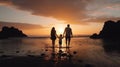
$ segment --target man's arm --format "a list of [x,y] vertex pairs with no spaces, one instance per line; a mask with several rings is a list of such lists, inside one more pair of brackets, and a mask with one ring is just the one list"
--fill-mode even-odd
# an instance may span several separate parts
[[72,28],[71,30],[71,37],[73,37]]
[[63,33],[63,37],[66,32],[66,28],[65,28]]

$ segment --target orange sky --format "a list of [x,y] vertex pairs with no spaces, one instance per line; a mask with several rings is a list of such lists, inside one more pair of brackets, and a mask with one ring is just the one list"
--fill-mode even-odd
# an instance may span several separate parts
[[2,26],[12,26],[16,27],[20,29],[26,34],[30,36],[36,36],[49,35],[50,33],[50,31],[53,26],[55,27],[58,34],[63,33],[64,29],[68,23],[69,25],[70,23],[74,35],[90,35],[94,33],[99,33],[99,32],[102,28],[105,21],[109,20],[113,20],[116,21],[120,19],[120,1],[118,0],[23,0],[0,0],[0,28],[2,28]]
[[[102,28],[103,24],[99,23],[95,23],[97,24],[90,24],[89,26],[87,25],[79,25],[71,24],[71,27],[74,35],[90,35],[94,33],[94,32],[99,33],[99,32]],[[68,24],[53,24],[55,25],[51,25],[46,28],[40,29],[36,29],[24,30],[24,32],[30,35],[36,35],[34,36],[45,35],[50,35],[50,31],[53,26],[54,26],[56,30],[58,35],[61,34],[63,34],[64,30],[67,25]],[[32,31],[32,32],[31,33],[31,31]]]

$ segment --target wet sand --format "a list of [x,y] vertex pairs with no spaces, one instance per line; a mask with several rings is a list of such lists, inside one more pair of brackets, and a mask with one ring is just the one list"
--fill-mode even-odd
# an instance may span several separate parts
[[49,60],[45,60],[44,57],[40,56],[35,56],[31,55],[25,56],[10,56],[4,55],[0,57],[0,67],[94,67],[92,65],[85,63],[84,64],[82,60],[77,61],[80,63],[75,63],[71,61],[65,60],[63,60],[57,61],[53,59]]

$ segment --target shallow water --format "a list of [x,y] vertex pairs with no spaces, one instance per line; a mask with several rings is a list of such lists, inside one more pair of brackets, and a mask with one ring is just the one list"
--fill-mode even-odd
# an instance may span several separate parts
[[[118,67],[120,64],[120,54],[116,51],[110,52],[106,52],[104,48],[102,47],[107,43],[107,44],[111,44],[111,42],[110,42],[106,42],[100,39],[96,39],[96,40],[88,38],[89,37],[81,37],[77,38],[72,38],[70,48],[69,49],[72,55],[75,51],[76,53],[72,58],[73,61],[79,64],[81,64],[78,62],[82,60],[82,63],[86,63],[94,65],[96,67]],[[48,47],[51,47],[51,40],[48,38],[14,38],[10,39],[0,40],[0,55],[15,55],[19,56],[34,55],[41,55],[39,54],[45,53],[49,55],[52,51],[52,49]],[[56,45],[54,46],[58,47],[59,46],[58,44],[58,40],[56,40]],[[55,51],[58,52],[59,50],[59,48],[55,48]],[[64,42],[65,40],[63,39],[63,45],[61,46],[65,46],[65,42]],[[62,51],[66,51],[66,49],[64,48],[62,48]],[[114,44],[119,44],[117,43],[116,43],[112,42]]]

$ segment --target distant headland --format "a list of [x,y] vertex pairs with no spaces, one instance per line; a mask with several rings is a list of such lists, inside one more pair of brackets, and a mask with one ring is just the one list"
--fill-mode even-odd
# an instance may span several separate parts
[[120,20],[117,21],[117,22],[110,20],[109,20],[105,22],[102,30],[101,30],[99,34],[94,33],[91,37],[90,35],[90,38],[97,39],[101,38],[104,39],[119,39],[120,37]]
[[27,37],[27,35],[25,34],[20,30],[14,27],[11,27],[3,26],[1,31],[0,32],[0,39],[3,39],[15,37]]

